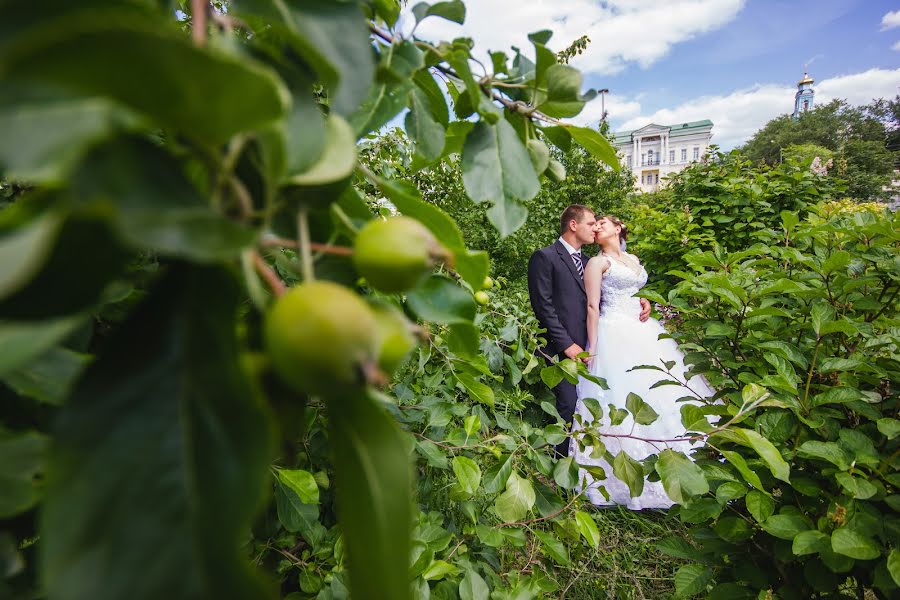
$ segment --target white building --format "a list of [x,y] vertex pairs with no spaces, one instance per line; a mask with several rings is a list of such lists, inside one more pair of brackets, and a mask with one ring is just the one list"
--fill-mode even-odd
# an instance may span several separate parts
[[666,176],[680,171],[693,162],[698,161],[705,156],[711,140],[713,123],[709,120],[698,121],[672,125],[649,124],[636,130],[616,132],[614,143],[618,152],[622,165],[631,169],[635,175],[637,188],[643,192],[656,191]]

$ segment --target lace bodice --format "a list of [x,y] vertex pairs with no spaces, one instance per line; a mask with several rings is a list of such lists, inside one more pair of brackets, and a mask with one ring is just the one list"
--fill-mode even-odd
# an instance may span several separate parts
[[[603,275],[601,285],[600,317],[604,318],[614,316],[623,316],[637,319],[640,312],[640,300],[633,296],[646,284],[648,276],[646,270],[641,266],[639,274],[628,266],[616,260],[608,258],[610,266]],[[637,259],[631,255],[629,255],[637,263]]]

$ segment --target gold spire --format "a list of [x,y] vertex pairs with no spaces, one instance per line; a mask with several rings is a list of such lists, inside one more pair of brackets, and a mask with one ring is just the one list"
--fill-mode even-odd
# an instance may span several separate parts
[[812,84],[815,83],[813,79],[809,77],[808,72],[808,64],[804,66],[804,75],[802,79],[798,82],[798,85],[808,84]]

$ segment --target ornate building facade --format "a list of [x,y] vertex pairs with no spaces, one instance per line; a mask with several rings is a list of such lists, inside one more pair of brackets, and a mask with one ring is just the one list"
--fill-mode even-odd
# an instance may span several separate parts
[[635,175],[637,189],[643,192],[657,191],[666,176],[680,171],[691,163],[699,160],[705,156],[711,140],[713,123],[709,120],[703,120],[671,125],[650,124],[635,130],[616,132],[614,142],[622,165],[631,169]]

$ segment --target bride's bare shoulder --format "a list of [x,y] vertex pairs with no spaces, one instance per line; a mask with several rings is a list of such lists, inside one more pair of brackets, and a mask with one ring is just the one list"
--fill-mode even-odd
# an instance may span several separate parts
[[602,255],[598,255],[593,257],[588,261],[587,265],[587,269],[596,270],[602,273],[606,271],[609,267],[610,263],[608,258]]

